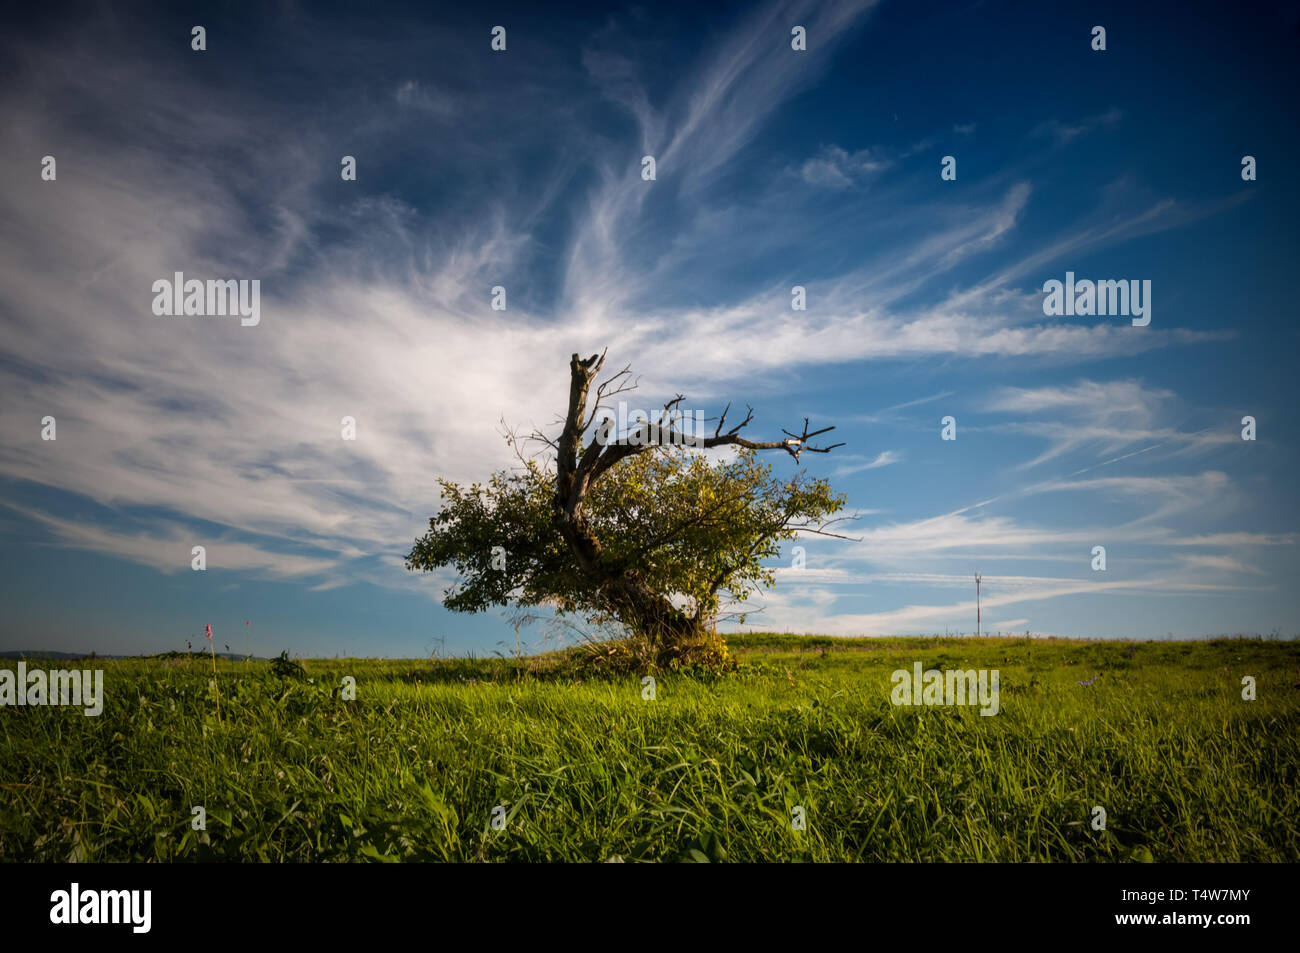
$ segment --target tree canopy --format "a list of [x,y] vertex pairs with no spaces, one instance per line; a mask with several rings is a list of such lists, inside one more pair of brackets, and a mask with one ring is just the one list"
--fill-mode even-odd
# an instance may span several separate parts
[[[666,647],[695,635],[729,603],[740,603],[757,590],[774,584],[773,569],[763,563],[779,554],[780,544],[806,533],[832,535],[825,530],[846,501],[824,481],[801,472],[781,480],[758,455],[765,449],[785,449],[798,461],[801,450],[828,451],[808,445],[809,432],[764,444],[738,436],[753,414],[724,433],[725,410],[712,437],[682,441],[673,424],[681,396],[666,405],[659,422],[641,421],[630,434],[616,435],[598,413],[610,395],[628,390],[626,369],[598,389],[593,407],[587,408],[589,386],[604,357],[581,361],[574,355],[569,411],[558,440],[539,434],[513,442],[535,441],[544,448],[541,458],[519,453],[519,465],[467,486],[440,478],[441,507],[407,557],[408,569],[429,571],[451,566],[460,579],[443,593],[446,607],[475,613],[497,605],[546,606],[597,621],[616,619],[632,632]],[[734,447],[726,457],[709,458],[710,447]]]

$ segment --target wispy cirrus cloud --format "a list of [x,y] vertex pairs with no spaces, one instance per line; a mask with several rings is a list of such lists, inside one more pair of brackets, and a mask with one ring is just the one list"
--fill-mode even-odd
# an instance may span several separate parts
[[1143,444],[1184,451],[1205,450],[1241,441],[1237,434],[1224,430],[1181,431],[1163,421],[1167,414],[1165,408],[1176,397],[1170,390],[1148,387],[1136,380],[1097,381],[1084,379],[1069,385],[1028,388],[1000,387],[981,404],[985,412],[1029,418],[987,425],[991,432],[1021,434],[1044,440],[1048,446],[1038,455],[1024,462],[1021,467],[1034,467],[1086,448],[1099,455],[1113,455]]
[[823,146],[817,155],[804,161],[798,172],[803,181],[812,186],[833,189],[848,189],[865,181],[887,168],[890,163],[873,155],[871,150],[864,149],[850,153],[838,146]]
[[1118,108],[1111,108],[1101,113],[1086,117],[1076,122],[1067,123],[1056,120],[1048,120],[1035,127],[1031,133],[1032,136],[1051,138],[1058,145],[1064,145],[1077,138],[1099,129],[1113,128],[1119,125],[1124,117],[1123,111]]
[[843,456],[839,458],[840,462],[832,471],[831,476],[842,476],[874,469],[899,463],[903,458],[899,451],[891,450],[886,450],[869,459],[853,456]]
[[[537,37],[525,56],[500,57],[494,81],[451,43],[443,72],[407,55],[388,67],[373,36],[336,36],[339,64],[372,64],[343,88],[329,85],[330,64],[314,74],[309,110],[248,83],[214,84],[188,61],[139,59],[73,34],[8,46],[16,79],[0,96],[7,129],[0,167],[9,182],[32,182],[32,156],[59,154],[59,181],[0,193],[1,476],[28,495],[19,510],[57,545],[107,553],[166,572],[186,567],[196,528],[212,536],[231,570],[327,588],[358,578],[397,589],[416,587],[400,558],[437,504],[436,476],[470,480],[513,462],[497,421],[547,428],[565,395],[568,354],[605,348],[643,373],[646,402],[681,391],[700,399],[783,399],[791,382],[854,366],[916,369],[916,388],[826,397],[844,422],[904,422],[907,410],[958,396],[994,422],[963,423],[963,434],[1014,438],[1017,456],[979,464],[1007,472],[1006,501],[1086,496],[1088,520],[958,504],[936,489],[929,517],[877,522],[802,579],[802,628],[830,628],[837,597],[812,585],[944,587],[970,559],[1067,565],[1098,538],[1185,551],[1177,565],[1192,573],[1255,572],[1240,547],[1290,546],[1292,536],[1187,524],[1199,501],[1233,499],[1226,469],[1021,482],[1024,468],[1149,452],[1144,460],[1220,450],[1235,438],[1210,429],[1186,433],[1174,389],[1134,379],[986,388],[998,372],[1125,359],[1226,338],[1230,331],[1172,324],[1144,329],[1044,319],[1031,290],[1045,268],[1239,208],[1244,196],[1188,201],[1145,192],[1125,177],[1099,192],[1095,211],[1042,217],[1051,181],[1020,168],[946,192],[914,188],[905,165],[940,135],[887,143],[818,135],[779,149],[766,139],[781,108],[829,77],[836,53],[871,24],[872,2],[766,4],[715,33],[686,67],[665,72],[619,23],[584,44],[580,62]],[[179,270],[193,277],[260,277],[264,323],[246,331],[215,319],[153,317],[150,284]],[[1145,575],[1099,586],[1008,571],[1003,594],[1178,590],[1168,561]],[[828,462],[832,476],[885,482],[927,463],[923,447],[892,444]],[[956,609],[908,603],[904,608],[846,615],[846,626],[914,625]],[[1040,153],[1120,121],[1105,114],[1072,124],[1046,124],[1027,138]],[[100,503],[87,526],[62,516],[41,489]],[[807,25],[816,53],[792,55],[787,40],[792,22]],[[975,367],[974,386],[936,380],[933,367]],[[337,158],[345,151],[359,158],[359,182],[341,183]],[[33,421],[56,415],[60,439],[43,443]],[[807,286],[809,310],[790,311],[791,285]],[[507,312],[490,310],[490,290],[500,284],[510,295]],[[657,181],[640,179],[641,155],[657,157]],[[357,419],[358,440],[341,440],[342,416]],[[976,123],[934,126],[967,137]]]

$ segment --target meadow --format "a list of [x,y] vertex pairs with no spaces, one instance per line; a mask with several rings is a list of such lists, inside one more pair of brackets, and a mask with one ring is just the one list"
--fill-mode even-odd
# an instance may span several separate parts
[[[107,701],[100,717],[61,707],[0,707],[0,861],[1059,861],[1295,861],[1300,859],[1300,642],[1252,638],[1134,643],[1018,638],[833,639],[776,635],[730,636],[737,671],[657,673],[653,701],[636,673],[594,675],[565,654],[530,659],[304,660],[302,677],[264,661],[217,660],[220,717],[209,656],[43,663],[47,668],[103,667]],[[890,674],[918,661],[928,668],[998,669],[1001,697],[999,714],[984,718],[977,707],[901,707],[890,703]],[[1257,700],[1242,700],[1244,675],[1257,679]],[[1105,809],[1105,830],[1094,830],[1095,807]],[[195,807],[203,808],[207,829],[194,830]],[[800,807],[807,828],[793,828]]]

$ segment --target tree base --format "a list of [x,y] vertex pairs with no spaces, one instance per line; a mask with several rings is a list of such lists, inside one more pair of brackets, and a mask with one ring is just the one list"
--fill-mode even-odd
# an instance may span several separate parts
[[679,640],[652,642],[644,638],[632,636],[608,642],[602,642],[586,647],[583,667],[594,673],[613,674],[647,674],[687,670],[694,674],[719,674],[735,670],[737,664],[726,643],[725,638],[717,633],[702,630],[693,635]]

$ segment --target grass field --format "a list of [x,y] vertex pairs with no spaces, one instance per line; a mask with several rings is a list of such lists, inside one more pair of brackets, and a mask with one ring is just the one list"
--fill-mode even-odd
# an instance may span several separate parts
[[[313,660],[303,663],[310,681],[277,677],[266,662],[219,662],[220,723],[208,657],[27,664],[29,668],[103,667],[107,700],[99,718],[61,707],[0,707],[0,859],[8,861],[389,860],[640,861],[1295,861],[1300,859],[1300,642],[1251,639],[1126,644],[1045,639],[823,639],[755,635],[730,639],[741,671],[722,677],[657,676],[656,699],[644,701],[637,676],[581,678],[506,659],[427,661]],[[999,669],[1001,711],[983,718],[975,707],[897,707],[890,702],[890,673],[920,660],[926,667]],[[1257,678],[1258,700],[1241,699],[1244,675]],[[341,698],[343,676],[356,678],[356,700]],[[206,831],[191,829],[195,805],[206,809]],[[1106,830],[1091,827],[1095,805],[1106,810]],[[806,830],[791,829],[794,807],[804,808]],[[496,806],[503,808],[505,829],[491,827]]]

